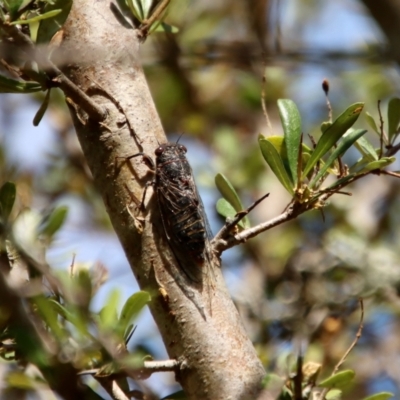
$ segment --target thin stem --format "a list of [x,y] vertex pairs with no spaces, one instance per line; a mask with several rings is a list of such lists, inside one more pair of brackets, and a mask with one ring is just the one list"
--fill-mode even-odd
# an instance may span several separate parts
[[[353,341],[347,350],[337,364],[332,372],[331,376],[334,376],[345,361],[348,356],[353,349],[356,345],[359,339],[361,338],[363,329],[364,313],[364,305],[363,300],[361,297],[359,300],[361,312],[359,325],[358,330],[355,337]],[[319,400],[324,400],[324,399],[330,388],[324,388],[320,395]]]
[[237,213],[233,219],[225,224],[213,239],[213,242],[217,242],[221,239],[224,238],[227,233],[235,226],[247,215],[260,203],[266,198],[269,196],[269,193],[257,200],[250,206],[246,209]]
[[146,38],[149,30],[153,24],[162,14],[165,11],[169,4],[171,0],[163,0],[156,8],[152,14],[148,19],[144,20],[139,28],[140,35],[144,38]]

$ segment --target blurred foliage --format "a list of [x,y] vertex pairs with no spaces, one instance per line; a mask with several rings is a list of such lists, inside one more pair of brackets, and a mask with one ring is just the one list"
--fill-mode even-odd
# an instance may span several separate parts
[[[224,186],[231,188],[225,198],[233,204],[232,193],[244,207],[267,192],[272,194],[248,216],[252,225],[268,220],[282,212],[302,187],[314,179],[313,191],[333,185],[339,169],[338,157],[343,149],[343,163],[350,166],[349,174],[375,171],[347,188],[353,196],[335,195],[322,211],[311,211],[289,223],[266,232],[241,246],[237,262],[242,266],[232,270],[240,282],[232,292],[247,328],[269,373],[264,382],[266,388],[282,399],[292,398],[295,389],[310,396],[310,388],[329,387],[327,398],[362,399],[375,392],[388,389],[399,394],[400,381],[397,370],[400,347],[398,314],[400,309],[399,246],[399,186],[396,179],[378,174],[379,169],[386,169],[397,149],[399,117],[399,75],[377,41],[354,44],[350,34],[346,43],[353,46],[350,51],[332,39],[338,32],[320,32],[318,21],[325,23],[328,3],[314,0],[288,3],[264,0],[246,2],[173,0],[166,16],[167,23],[180,28],[177,34],[152,34],[141,49],[145,70],[164,126],[169,133],[186,132],[210,150],[210,164],[224,179]],[[1,369],[10,390],[30,391],[49,387],[48,371],[68,364],[74,372],[92,368],[112,371],[124,364],[125,358],[116,357],[119,366],[113,365],[116,347],[127,357],[125,343],[132,330],[132,320],[149,295],[141,293],[132,296],[118,315],[119,290],[112,291],[98,314],[90,308],[92,299],[105,278],[104,268],[95,262],[90,270],[76,265],[68,273],[47,268],[46,251],[62,224],[66,211],[57,201],[71,194],[80,198],[90,207],[90,222],[100,230],[111,229],[102,201],[94,189],[59,91],[50,87],[35,65],[23,70],[18,54],[7,53],[7,43],[2,41],[4,56],[1,66],[0,90],[4,93],[37,92],[37,122],[46,112],[55,132],[57,148],[51,149],[44,172],[26,171],[10,163],[5,142],[0,149],[0,182],[14,181],[16,186],[7,182],[0,191],[2,242],[1,269],[9,272],[15,253],[26,262],[25,272],[34,277],[21,295],[16,291],[16,303],[1,303],[0,325],[3,363],[10,368]],[[12,21],[25,20],[23,29],[38,43],[47,43],[62,24],[71,4],[67,1],[8,1],[1,2],[3,14],[8,10]],[[19,303],[34,316],[33,323],[40,327],[34,335],[26,328],[11,332],[11,316]],[[330,378],[335,366],[354,340],[359,324],[358,296],[364,297],[365,316],[362,337],[347,358],[342,371]],[[338,138],[346,139],[349,110],[358,117],[356,130],[348,133],[351,140],[335,150],[332,146]],[[119,1],[122,12],[132,11],[134,23],[144,22],[137,1]],[[320,84],[327,76],[330,83],[331,119]],[[261,93],[264,87],[271,127],[267,124],[261,108]],[[300,375],[296,341],[304,343],[304,360]],[[353,4],[349,8],[355,17],[368,17]],[[343,25],[338,15],[328,14],[339,31]],[[232,204],[233,209],[222,213],[226,218],[238,211],[239,205]],[[133,363],[142,363],[142,354],[134,352]],[[4,116],[12,112],[5,102],[1,105]],[[350,385],[338,388],[335,384],[342,378]],[[390,398],[390,393],[382,393],[371,400]],[[302,159],[300,186],[296,165]],[[19,347],[18,337],[27,341],[25,346]],[[312,40],[306,31],[311,28],[315,31]],[[303,144],[299,147],[299,133],[303,133]],[[283,137],[292,144],[288,152]],[[327,46],[315,45],[316,37]],[[315,149],[308,133],[317,144]]]
[[[139,351],[128,353],[127,345],[134,332],[134,322],[142,309],[151,299],[149,293],[143,291],[132,294],[119,312],[118,292],[111,293],[100,312],[93,312],[90,307],[93,297],[107,280],[107,270],[99,262],[91,268],[72,262],[68,271],[57,271],[46,263],[46,249],[65,220],[67,209],[63,207],[55,208],[47,217],[27,208],[16,215],[12,212],[16,191],[14,183],[8,182],[0,188],[1,232],[0,253],[2,271],[10,271],[0,279],[0,288],[2,295],[0,327],[0,357],[8,368],[4,378],[7,383],[7,391],[19,390],[21,397],[25,393],[54,389],[67,398],[73,393],[74,382],[78,386],[76,373],[87,374],[100,381],[118,373],[120,384],[129,376],[133,378],[143,376],[144,354]],[[67,366],[74,372],[74,380],[67,383],[72,386],[69,395],[58,388],[57,380],[64,379],[62,375]],[[95,380],[86,382],[92,389],[96,388]]]

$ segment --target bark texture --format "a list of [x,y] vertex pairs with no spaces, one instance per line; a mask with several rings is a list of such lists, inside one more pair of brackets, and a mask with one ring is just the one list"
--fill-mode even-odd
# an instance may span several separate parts
[[[150,187],[147,197],[145,212],[138,213],[133,200],[141,199],[145,185],[153,176],[140,156],[128,163],[123,158],[142,151],[154,158],[154,151],[159,143],[165,142],[166,138],[139,62],[140,43],[135,30],[127,28],[120,24],[113,13],[110,0],[74,0],[72,9],[64,28],[64,39],[60,49],[63,58],[70,62],[61,66],[68,77],[107,111],[107,119],[99,124],[89,119],[81,110],[78,104],[70,104],[71,113],[80,142],[97,187],[101,193],[114,228],[121,242],[129,262],[141,288],[152,293],[151,311],[158,326],[170,357],[182,362],[177,378],[190,398],[203,400],[256,399],[264,373],[263,368],[241,322],[237,311],[226,289],[217,259],[212,289],[191,287],[178,268],[165,238],[155,198]],[[202,315],[197,304],[204,304],[206,320]],[[133,135],[139,138],[140,145]]]

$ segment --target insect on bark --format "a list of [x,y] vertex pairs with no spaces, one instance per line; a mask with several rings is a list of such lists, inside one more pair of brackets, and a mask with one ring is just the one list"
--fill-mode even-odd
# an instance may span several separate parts
[[[155,179],[152,183],[154,187],[165,233],[168,243],[174,254],[181,269],[190,281],[202,285],[204,276],[210,279],[212,265],[211,260],[210,241],[212,236],[202,202],[196,187],[191,168],[185,155],[187,151],[186,147],[178,143],[163,143],[155,151],[156,160],[155,167],[151,159],[155,172]],[[141,155],[150,158],[142,152],[128,158]]]

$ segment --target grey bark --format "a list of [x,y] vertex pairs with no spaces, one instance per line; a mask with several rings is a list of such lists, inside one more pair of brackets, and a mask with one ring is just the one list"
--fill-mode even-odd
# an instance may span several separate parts
[[[100,124],[89,119],[78,105],[70,103],[70,110],[79,139],[88,164],[92,172],[95,184],[102,196],[112,223],[124,249],[128,260],[141,288],[150,291],[153,296],[150,308],[170,357],[181,361],[181,369],[175,374],[190,399],[212,400],[245,399],[255,399],[260,389],[260,382],[264,375],[264,370],[240,320],[238,313],[226,289],[221,273],[219,259],[214,272],[214,281],[210,290],[187,286],[166,241],[155,199],[148,190],[145,212],[138,212],[132,199],[141,199],[145,185],[152,177],[147,166],[139,156],[127,164],[123,158],[142,150],[133,136],[132,129],[141,142],[144,153],[153,156],[158,143],[166,142],[166,138],[142,70],[139,60],[140,43],[136,31],[122,26],[111,11],[110,0],[74,0],[72,9],[64,28],[64,39],[60,49],[65,59],[73,60],[70,64],[62,66],[67,76],[101,106],[107,109],[107,119]],[[199,309],[198,304],[205,304],[205,320]]]

